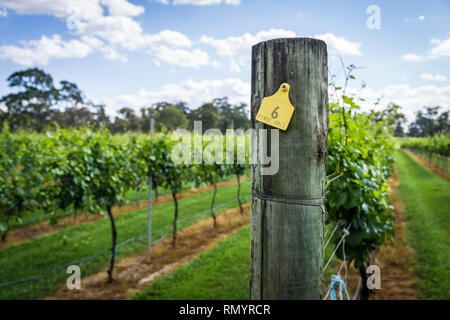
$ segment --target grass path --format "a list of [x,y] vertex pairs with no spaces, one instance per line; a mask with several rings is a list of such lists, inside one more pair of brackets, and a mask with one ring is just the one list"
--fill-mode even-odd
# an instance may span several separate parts
[[[449,183],[434,174],[401,151],[396,153],[398,179],[399,183],[395,196],[400,198],[403,206],[400,226],[396,238],[397,243],[383,248],[379,256],[386,282],[383,293],[375,295],[375,299],[417,299],[417,292],[411,285],[411,279],[408,274],[410,257],[407,246],[404,242],[406,233],[407,242],[414,248],[413,261],[413,270],[417,279],[416,284],[426,298],[450,299],[450,291],[448,273],[450,266],[450,243],[449,239],[450,221],[450,194]],[[136,299],[249,299],[250,250],[249,243],[251,238],[248,226],[221,242],[195,259],[166,276],[159,279],[132,298]],[[353,276],[350,288],[353,294],[360,274],[350,272],[349,279]],[[325,285],[337,266],[336,260],[324,275]],[[330,248],[326,248],[325,262],[330,254]],[[403,218],[406,218],[406,228]]]
[[228,209],[217,217],[217,226],[212,229],[213,220],[210,216],[180,231],[177,237],[178,245],[173,249],[170,237],[152,247],[152,256],[151,263],[146,263],[146,251],[144,250],[132,256],[120,260],[115,267],[114,280],[112,284],[107,284],[107,277],[106,270],[82,278],[82,290],[68,290],[66,286],[62,285],[58,292],[45,299],[63,299],[67,300],[82,299],[127,299],[147,286],[157,279],[166,275],[195,258],[201,253],[213,247],[219,240],[228,238],[232,234],[249,223],[250,204],[244,204],[244,213],[240,212],[239,207]]
[[[141,300],[169,300],[173,299],[190,300],[249,300],[250,290],[250,229],[247,225],[228,238],[220,241],[214,247],[203,253],[193,260],[164,277],[160,278],[131,298]],[[328,279],[337,263],[337,259],[335,258],[324,276]],[[325,262],[330,257],[333,248],[330,245],[325,251]]]
[[[44,274],[63,264],[83,258],[110,247],[111,240],[110,224],[108,218],[79,225],[17,245],[8,248],[0,251],[0,283],[33,277]],[[67,275],[64,269],[52,276],[38,281],[20,284],[0,289],[0,299],[33,299],[50,295],[66,281]],[[116,225],[118,232],[118,244],[132,237],[140,237],[145,238],[146,230],[147,209],[143,209],[116,216]],[[190,217],[209,208],[213,191],[208,191],[201,194],[182,199],[178,202],[180,207],[179,220]],[[152,225],[153,239],[160,238],[172,223],[173,215],[173,203],[169,203],[154,207]],[[107,263],[109,259],[109,254],[104,254],[81,265],[83,276],[100,271]],[[215,203],[220,204],[236,198],[237,185],[233,185],[219,189]],[[144,248],[143,244],[135,242],[118,249],[118,258],[129,256]],[[248,198],[250,191],[250,182],[242,182],[242,196]],[[179,226],[181,230],[206,216],[203,216],[187,221]],[[230,203],[216,211],[221,213],[228,208],[235,207],[237,203]]]
[[396,159],[399,182],[399,195],[405,207],[407,230],[407,241],[414,250],[412,265],[415,277],[418,279],[415,284],[421,291],[426,298],[439,299],[450,299],[450,280],[449,276],[450,264],[450,183],[430,171],[404,152],[399,150],[396,154]]
[[166,276],[157,280],[151,285],[133,297],[133,299],[146,300],[179,300],[183,299],[196,300],[202,299],[209,300],[245,300],[249,299],[250,264],[250,229],[247,225],[226,239],[219,242],[211,249],[201,254],[200,256]]

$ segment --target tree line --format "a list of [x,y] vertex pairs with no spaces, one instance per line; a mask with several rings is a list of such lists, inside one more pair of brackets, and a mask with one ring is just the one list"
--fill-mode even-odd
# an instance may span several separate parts
[[415,137],[431,137],[437,135],[450,135],[450,127],[449,110],[444,111],[440,111],[442,107],[436,106],[434,107],[425,107],[424,110],[417,111],[415,120],[409,125],[408,136]]
[[143,107],[137,112],[129,106],[125,106],[118,110],[117,115],[112,119],[107,114],[105,105],[92,102],[75,83],[64,80],[56,84],[51,75],[38,68],[32,68],[12,73],[6,80],[12,92],[0,98],[0,128],[7,122],[10,129],[14,131],[21,128],[26,130],[30,129],[38,132],[42,132],[56,125],[61,128],[71,128],[82,127],[88,124],[95,128],[106,128],[112,133],[148,131],[151,113],[155,116],[157,131],[171,131],[178,128],[193,129],[194,121],[201,120],[203,129],[218,128],[223,132],[228,128],[239,128],[246,129],[251,126],[246,111],[247,105],[242,103],[237,105],[230,104],[227,97],[213,99],[212,101],[206,102],[196,109],[192,109],[184,102],[171,103],[167,102],[159,102],[147,107]]
[[414,121],[409,124],[407,132],[403,129],[407,121],[406,116],[400,111],[401,107],[394,103],[390,103],[387,107],[379,111],[371,110],[369,114],[375,122],[383,121],[389,128],[393,132],[394,136],[401,137],[409,136],[410,137],[423,137],[439,135],[449,135],[450,131],[449,110],[442,110],[443,108],[439,106],[429,107],[425,107],[421,110],[417,111]]

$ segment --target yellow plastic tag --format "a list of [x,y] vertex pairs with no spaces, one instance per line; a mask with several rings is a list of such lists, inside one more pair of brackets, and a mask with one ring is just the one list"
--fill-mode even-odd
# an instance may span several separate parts
[[293,105],[289,102],[289,93],[290,87],[288,83],[283,83],[275,94],[271,96],[264,98],[257,114],[256,119],[261,122],[283,130],[286,130],[291,119],[294,109]]

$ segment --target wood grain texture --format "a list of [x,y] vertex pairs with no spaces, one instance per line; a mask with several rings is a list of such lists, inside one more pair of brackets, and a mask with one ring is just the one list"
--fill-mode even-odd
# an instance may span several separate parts
[[[287,82],[291,87],[289,97],[295,109],[294,113],[287,130],[279,132],[279,171],[273,175],[261,175],[261,164],[252,165],[252,193],[285,198],[306,199],[315,199],[324,197],[327,151],[328,113],[328,77],[326,44],[320,40],[305,38],[273,39],[257,44],[252,49],[251,117],[252,127],[257,130],[272,128],[255,120],[263,98],[274,94],[282,83]],[[251,205],[251,277],[250,294],[252,299],[320,299],[322,295],[322,280],[324,215],[320,207],[295,205],[264,200],[253,197]],[[259,152],[259,134],[252,141],[252,152]],[[264,153],[271,148],[270,134],[268,134],[267,145],[262,146]]]

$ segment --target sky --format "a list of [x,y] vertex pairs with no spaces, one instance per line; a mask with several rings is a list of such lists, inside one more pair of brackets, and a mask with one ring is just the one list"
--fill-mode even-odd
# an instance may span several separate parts
[[382,98],[377,108],[381,108],[392,102],[399,104],[409,120],[413,119],[416,111],[426,106],[438,105],[447,111],[450,107],[450,0],[400,0],[392,1],[370,0],[310,1],[280,0],[276,1],[256,0],[0,0],[0,96],[10,92],[6,79],[13,72],[32,67],[38,67],[51,74],[55,81],[67,80],[76,83],[93,102],[106,104],[107,113],[114,116],[121,107],[130,107],[136,110],[160,101],[185,101],[193,109],[214,98],[228,96],[231,103],[250,102],[250,54],[252,45],[268,39],[290,37],[311,37],[321,39],[327,43],[330,75],[336,75],[337,86],[343,84],[342,60],[347,65],[353,64],[359,67],[349,85],[348,93],[364,97],[363,109],[373,108],[377,98]]

